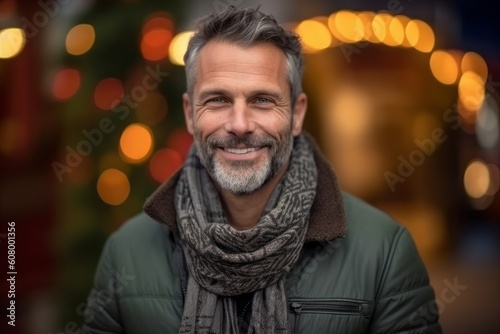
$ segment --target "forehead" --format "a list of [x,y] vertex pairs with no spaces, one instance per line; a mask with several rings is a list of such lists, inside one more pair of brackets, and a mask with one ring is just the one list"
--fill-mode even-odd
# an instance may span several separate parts
[[284,52],[272,44],[268,43],[263,43],[251,46],[242,46],[232,43],[221,41],[209,41],[200,51],[198,59],[199,63],[198,82],[202,85],[204,84],[223,81],[237,81],[240,83],[249,83],[256,82],[280,85],[287,85],[286,70],[286,58]]

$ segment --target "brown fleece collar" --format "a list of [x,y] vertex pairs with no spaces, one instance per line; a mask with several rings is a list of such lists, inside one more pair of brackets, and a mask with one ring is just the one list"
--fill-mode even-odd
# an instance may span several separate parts
[[[307,140],[312,147],[316,164],[318,171],[318,180],[316,196],[311,209],[309,224],[305,239],[306,242],[315,241],[330,241],[345,236],[347,228],[345,218],[345,214],[341,192],[335,175],[330,165],[319,149],[313,138],[309,134],[304,133]],[[176,214],[174,204],[175,186],[180,175],[181,168],[173,176],[160,186],[146,201],[144,205],[144,209],[145,213],[158,222],[167,225],[172,232],[177,233]]]

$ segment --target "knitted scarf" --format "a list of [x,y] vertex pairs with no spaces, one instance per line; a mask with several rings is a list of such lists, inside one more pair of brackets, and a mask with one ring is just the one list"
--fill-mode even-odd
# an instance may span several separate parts
[[236,230],[227,223],[218,194],[209,175],[199,159],[194,144],[187,158],[176,188],[176,209],[180,240],[188,271],[187,288],[181,326],[179,333],[239,333],[237,310],[234,296],[253,292],[250,321],[248,325],[248,333],[288,333],[287,307],[284,282],[286,275],[296,262],[303,244],[307,228],[310,209],[316,194],[317,171],[312,151],[302,134],[294,140],[294,145],[288,170],[273,193],[257,225],[249,230]]

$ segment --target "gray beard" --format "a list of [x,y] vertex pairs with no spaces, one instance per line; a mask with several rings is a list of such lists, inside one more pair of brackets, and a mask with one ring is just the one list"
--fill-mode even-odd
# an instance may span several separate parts
[[[284,136],[285,140],[281,142],[269,137],[263,138],[256,138],[249,135],[238,137],[208,139],[205,144],[200,144],[200,140],[196,140],[196,144],[198,149],[200,159],[210,175],[220,187],[237,195],[244,195],[252,193],[260,188],[277,175],[283,166],[289,161],[293,146],[293,137],[290,130],[288,134]],[[237,161],[228,163],[224,163],[215,157],[214,148],[222,146],[235,146],[240,143],[250,146],[265,146],[269,153],[262,166],[256,166],[253,161]]]

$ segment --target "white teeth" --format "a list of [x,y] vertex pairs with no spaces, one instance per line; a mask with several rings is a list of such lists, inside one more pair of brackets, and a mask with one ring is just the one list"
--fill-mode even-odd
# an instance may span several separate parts
[[230,153],[237,154],[243,154],[255,151],[258,149],[256,148],[240,148],[242,149],[234,148],[225,148],[225,152],[226,151]]

